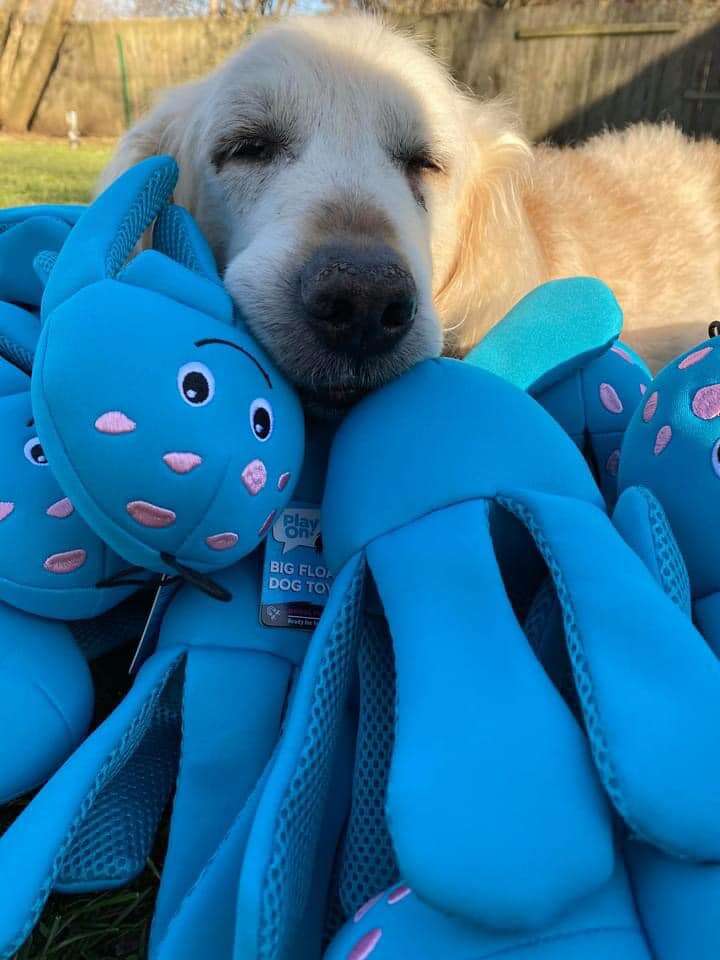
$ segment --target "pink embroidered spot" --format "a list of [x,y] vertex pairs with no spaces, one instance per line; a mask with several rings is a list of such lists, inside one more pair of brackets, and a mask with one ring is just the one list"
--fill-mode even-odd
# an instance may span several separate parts
[[672,438],[672,428],[668,425],[664,425],[657,433],[654,445],[654,454],[657,456],[665,450]]
[[659,398],[658,392],[654,391],[647,400],[643,409],[642,418],[646,423],[650,421],[654,415],[658,406]]
[[14,510],[15,506],[14,502],[4,501],[0,501],[0,521],[1,521],[8,517]]
[[694,395],[691,406],[693,413],[699,418],[703,420],[710,420],[720,415],[720,384],[713,384],[700,388]]
[[387,900],[388,905],[394,905],[400,902],[410,895],[413,891],[408,886],[402,885],[391,892]]
[[59,574],[65,574],[73,572],[81,567],[86,562],[86,551],[82,549],[76,549],[70,551],[54,554],[47,557],[43,564],[44,568],[52,573]]
[[267,517],[261,526],[258,531],[258,537],[264,536],[270,528],[274,520],[276,513],[274,509]]
[[278,491],[284,490],[288,483],[290,479],[291,475],[289,472],[285,472],[280,475],[277,483],[277,487]]
[[640,394],[644,396],[647,390],[647,385],[643,383],[640,383],[639,386]]
[[74,506],[69,498],[63,498],[57,501],[47,508],[46,514],[51,517],[61,519],[67,518],[73,514],[74,510]]
[[713,347],[707,345],[707,347],[694,351],[685,357],[678,365],[678,369],[683,370],[701,361],[709,354],[713,351]]
[[171,470],[179,474],[185,474],[190,472],[202,463],[202,459],[199,455],[189,452],[172,452],[164,455],[162,459]]
[[266,483],[267,479],[267,471],[263,461],[256,459],[246,465],[242,472],[241,477],[242,481],[251,496],[255,496],[262,490]]
[[608,474],[614,477],[617,476],[619,467],[620,453],[619,449],[615,449],[610,454],[606,462],[606,470]]
[[633,364],[633,360],[631,356],[623,349],[616,345],[611,348],[611,351],[619,356],[628,363]]
[[176,515],[173,511],[153,504],[145,501],[138,500],[129,502],[126,507],[127,511],[134,520],[143,526],[155,528],[163,528],[172,525],[176,519]]
[[620,414],[623,410],[623,405],[614,387],[608,383],[601,383],[599,389],[600,399],[603,406],[610,412],[614,414]]
[[206,537],[206,543],[211,549],[220,551],[232,548],[237,544],[239,538],[237,534],[233,532],[226,532]]
[[95,422],[95,428],[100,432],[108,434],[115,435],[133,432],[136,428],[136,423],[120,411],[108,411],[97,418]]
[[382,936],[382,931],[379,927],[370,931],[359,940],[348,955],[347,960],[366,960],[374,951]]
[[383,893],[380,893],[369,900],[360,907],[356,912],[353,919],[355,923],[359,922],[383,897]]

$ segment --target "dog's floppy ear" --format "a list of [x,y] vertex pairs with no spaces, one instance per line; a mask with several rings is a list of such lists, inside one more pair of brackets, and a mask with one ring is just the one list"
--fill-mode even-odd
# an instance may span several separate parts
[[[441,278],[435,297],[448,338],[450,352],[462,356],[479,340],[481,335],[529,290],[542,281],[537,264],[537,252],[527,226],[522,200],[523,191],[532,174],[533,154],[531,146],[522,131],[518,117],[501,99],[483,102],[467,99],[466,106],[468,138],[464,189],[459,193],[455,255],[447,275]],[[491,321],[481,330],[473,320],[480,315]]]
[[171,155],[176,161],[180,169],[180,176],[174,198],[194,214],[196,191],[196,164],[192,161],[197,152],[199,133],[199,118],[196,109],[207,87],[207,81],[202,80],[188,83],[168,91],[147,114],[142,117],[120,140],[116,150],[108,165],[103,170],[95,187],[95,197],[104,191],[109,185],[126,171],[146,158],[157,155]]

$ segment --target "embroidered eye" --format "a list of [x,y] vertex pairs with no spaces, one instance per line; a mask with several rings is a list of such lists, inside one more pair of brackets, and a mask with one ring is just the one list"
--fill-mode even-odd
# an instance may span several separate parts
[[38,437],[33,437],[24,444],[24,454],[27,460],[34,465],[46,467],[48,462],[41,444]]
[[269,402],[262,398],[258,398],[251,403],[249,412],[250,416],[250,425],[254,436],[262,442],[267,441],[272,433],[274,422],[272,408]]
[[185,402],[193,406],[203,406],[207,404],[213,399],[215,391],[215,382],[213,374],[204,364],[198,362],[186,363],[179,369],[177,377],[178,389]]
[[713,468],[716,474],[720,477],[720,438],[714,445],[712,451],[711,457],[712,463]]

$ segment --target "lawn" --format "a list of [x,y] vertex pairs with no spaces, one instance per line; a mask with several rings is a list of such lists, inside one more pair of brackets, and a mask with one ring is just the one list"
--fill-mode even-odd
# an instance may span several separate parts
[[36,137],[20,137],[0,136],[0,207],[39,203],[66,203],[87,201],[97,175],[109,158],[113,147],[113,140],[84,139],[76,149],[71,149],[66,140]]

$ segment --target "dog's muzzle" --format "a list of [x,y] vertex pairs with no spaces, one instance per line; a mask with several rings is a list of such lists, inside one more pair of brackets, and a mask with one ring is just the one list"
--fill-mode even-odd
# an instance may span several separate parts
[[353,356],[373,356],[393,350],[410,329],[416,316],[417,290],[411,271],[394,250],[383,244],[369,246],[332,244],[319,248],[303,267],[300,277],[300,294],[306,321],[324,345],[332,350]]

